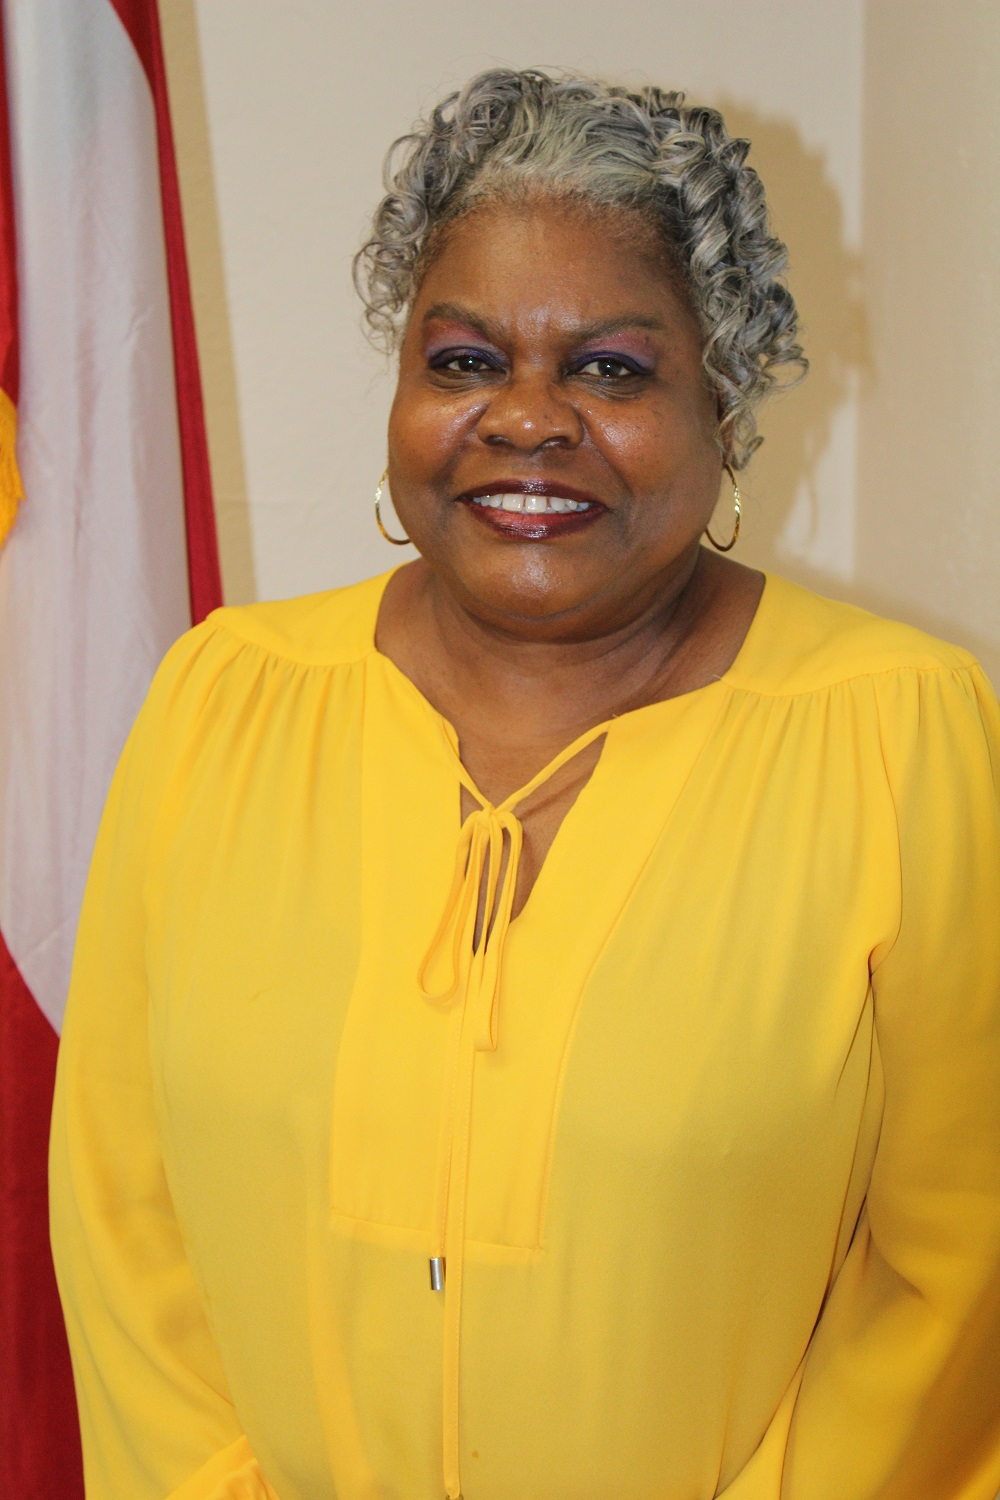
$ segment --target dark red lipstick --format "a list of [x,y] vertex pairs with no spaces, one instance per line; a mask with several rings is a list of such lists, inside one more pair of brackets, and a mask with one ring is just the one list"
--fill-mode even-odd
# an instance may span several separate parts
[[512,538],[527,540],[551,539],[589,527],[606,512],[606,507],[591,494],[554,481],[501,478],[463,492],[455,498],[480,522],[499,534]]

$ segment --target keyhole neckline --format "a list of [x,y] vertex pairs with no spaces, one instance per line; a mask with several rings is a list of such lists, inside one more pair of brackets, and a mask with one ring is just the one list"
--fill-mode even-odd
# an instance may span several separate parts
[[455,726],[430,700],[393,658],[379,648],[376,638],[379,612],[386,587],[399,568],[386,573],[375,604],[368,655],[381,661],[440,727],[454,759],[459,780],[484,812],[512,812],[564,764],[602,735],[611,735],[617,726],[638,722],[640,718],[668,713],[673,706],[685,706],[700,698],[714,696],[736,675],[751,650],[751,643],[761,628],[761,620],[770,601],[772,575],[765,573],[765,585],[753,616],[735,657],[726,671],[706,683],[685,692],[654,700],[611,716],[583,731],[553,757],[533,776],[498,803],[493,803],[479,788],[462,760],[459,737]]

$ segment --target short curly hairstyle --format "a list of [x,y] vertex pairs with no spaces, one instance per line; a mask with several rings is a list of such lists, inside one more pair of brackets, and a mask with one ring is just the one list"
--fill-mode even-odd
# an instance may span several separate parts
[[729,136],[718,110],[686,104],[684,94],[648,87],[635,91],[585,77],[495,67],[474,77],[389,148],[384,171],[385,194],[374,215],[371,235],[354,259],[354,275],[372,340],[389,351],[398,345],[420,280],[449,225],[487,199],[522,201],[529,194],[553,195],[600,209],[629,209],[642,215],[658,233],[683,281],[704,333],[704,372],[720,403],[719,446],[731,466],[743,467],[760,442],[755,417],[757,405],[785,373],[789,385],[809,368],[798,341],[796,304],[782,278],[788,261],[785,245],[771,234],[762,182],[746,161],[750,142]]

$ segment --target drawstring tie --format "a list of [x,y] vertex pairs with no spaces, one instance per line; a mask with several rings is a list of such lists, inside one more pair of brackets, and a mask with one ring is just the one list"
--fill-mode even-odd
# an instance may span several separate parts
[[[417,976],[424,998],[435,1006],[446,1008],[461,994],[474,1003],[475,1050],[494,1051],[497,1043],[497,1012],[504,946],[511,921],[523,839],[521,824],[505,804],[501,809],[486,805],[469,814],[461,828],[451,886],[440,923]],[[435,989],[433,976],[443,964],[448,965],[446,983]],[[474,940],[485,879],[485,897],[478,946]],[[509,847],[504,865],[505,839]]]
[[[440,921],[417,976],[424,1001],[444,1011],[459,1002],[452,1034],[448,1076],[452,1081],[445,1104],[434,1219],[436,1242],[430,1262],[430,1288],[444,1293],[443,1367],[443,1466],[447,1500],[462,1500],[459,1455],[459,1365],[467,1187],[475,1053],[497,1050],[503,955],[512,918],[524,833],[513,810],[567,762],[608,730],[606,723],[594,727],[569,745],[531,780],[496,807],[483,798],[458,760],[459,778],[479,805],[461,824],[451,885]],[[448,740],[458,759],[457,745]]]

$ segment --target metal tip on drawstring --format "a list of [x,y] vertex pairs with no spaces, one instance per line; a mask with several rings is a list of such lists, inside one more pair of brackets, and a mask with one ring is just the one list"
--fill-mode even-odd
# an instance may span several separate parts
[[429,1258],[429,1263],[431,1291],[440,1292],[444,1290],[445,1280],[445,1260],[443,1256]]

